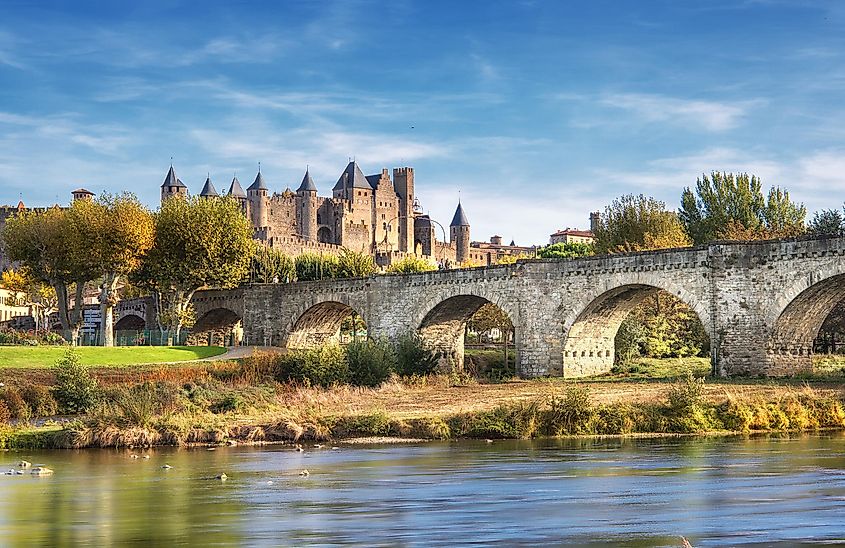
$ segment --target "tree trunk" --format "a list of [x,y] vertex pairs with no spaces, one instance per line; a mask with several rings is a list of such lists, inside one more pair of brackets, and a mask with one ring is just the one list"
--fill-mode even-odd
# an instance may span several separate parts
[[100,339],[102,346],[109,347],[115,346],[114,345],[113,307],[119,301],[116,288],[120,276],[113,273],[108,273],[105,277],[99,298],[100,302],[101,320],[101,334]]
[[68,289],[66,284],[59,282],[54,282],[52,285],[56,293],[58,300],[57,306],[58,308],[58,314],[62,329],[62,335],[69,344],[76,346],[76,340],[73,334],[71,326],[70,317],[68,309]]

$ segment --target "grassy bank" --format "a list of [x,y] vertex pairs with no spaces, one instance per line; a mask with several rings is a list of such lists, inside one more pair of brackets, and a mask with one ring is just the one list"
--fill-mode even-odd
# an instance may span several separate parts
[[[77,347],[82,364],[94,366],[125,366],[148,363],[162,363],[192,360],[220,355],[227,350],[222,347],[153,347],[132,346],[128,347]],[[50,367],[64,354],[66,347],[60,346],[0,346],[0,368],[43,368]]]
[[[692,377],[669,379],[609,377],[576,382],[559,379],[515,380],[483,384],[463,375],[441,375],[390,379],[376,388],[341,386],[323,388],[279,381],[272,356],[256,356],[239,362],[202,362],[186,367],[159,367],[94,370],[101,396],[97,405],[65,424],[32,428],[27,424],[38,414],[30,411],[26,419],[0,430],[0,444],[15,447],[110,447],[197,443],[292,442],[333,440],[365,436],[390,436],[429,439],[486,438],[527,438],[540,436],[659,434],[724,432],[793,431],[845,427],[845,412],[842,405],[843,385],[828,378],[820,380],[787,380],[741,379],[700,381]],[[36,371],[23,371],[10,382],[26,397],[25,385],[53,382]]]

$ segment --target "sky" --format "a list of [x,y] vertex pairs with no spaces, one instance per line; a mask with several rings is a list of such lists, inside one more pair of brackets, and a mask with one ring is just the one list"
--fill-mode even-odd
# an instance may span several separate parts
[[780,185],[811,211],[843,205],[845,184],[845,2],[787,1],[472,1],[243,1],[47,2],[0,0],[0,204],[50,205],[69,201],[71,190],[82,186],[96,193],[130,190],[151,207],[158,207],[159,189],[170,164],[193,193],[198,193],[208,173],[218,190],[227,188],[234,173],[247,186],[259,168],[273,191],[297,187],[308,165],[320,194],[326,196],[351,158],[368,174],[399,166],[413,166],[421,207],[446,226],[460,198],[476,241],[498,234],[521,245],[544,244],[556,229],[588,226],[588,215],[623,194],[647,194],[676,210],[682,189],[713,170],[756,173],[766,186]]

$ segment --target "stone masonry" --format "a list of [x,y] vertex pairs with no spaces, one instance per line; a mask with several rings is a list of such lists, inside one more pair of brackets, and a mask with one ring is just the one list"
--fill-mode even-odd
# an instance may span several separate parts
[[[609,371],[614,361],[614,338],[622,320],[639,301],[660,289],[679,297],[697,313],[710,337],[713,368],[721,375],[743,374],[786,375],[812,369],[812,342],[829,311],[845,297],[845,237],[740,243],[719,242],[702,247],[566,260],[532,260],[510,265],[415,274],[287,284],[256,284],[233,292],[214,292],[220,303],[229,303],[243,320],[245,344],[306,348],[337,338],[341,322],[354,310],[363,317],[370,337],[394,339],[416,330],[429,346],[443,352],[443,365],[462,367],[464,330],[467,319],[486,302],[493,302],[509,315],[514,325],[519,371],[523,376],[558,375],[577,377]],[[209,313],[215,305],[206,300],[202,310]]]

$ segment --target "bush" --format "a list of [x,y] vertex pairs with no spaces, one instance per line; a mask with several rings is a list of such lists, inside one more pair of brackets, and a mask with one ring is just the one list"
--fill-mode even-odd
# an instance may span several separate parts
[[23,399],[29,407],[33,415],[37,417],[49,417],[57,414],[58,410],[58,405],[49,388],[39,385],[29,385],[23,389],[22,394]]
[[429,261],[418,257],[414,255],[410,255],[398,261],[391,263],[387,269],[387,272],[393,274],[399,274],[418,273],[437,270],[437,266],[433,264]]
[[437,369],[441,354],[425,348],[422,338],[418,334],[414,333],[400,338],[396,347],[396,371],[399,375],[409,377],[414,375],[422,376],[433,374]]
[[330,344],[317,349],[313,349],[293,351],[280,356],[276,375],[276,379],[281,382],[294,382],[302,384],[328,387],[334,385],[347,383],[349,379],[349,369],[344,349],[334,344]]
[[44,337],[44,342],[49,345],[59,346],[63,346],[67,344],[67,341],[63,338],[61,334],[53,332],[47,332]]
[[243,410],[246,406],[246,405],[242,397],[238,394],[231,393],[233,394],[228,394],[221,399],[212,404],[209,409],[212,413],[219,414],[229,412],[235,412]]
[[69,347],[63,357],[58,360],[55,366],[56,384],[54,388],[54,396],[62,412],[68,414],[83,413],[91,409],[97,402],[99,394],[97,383],[90,373],[87,367],[81,364],[79,354]]
[[5,404],[12,418],[22,420],[28,420],[31,415],[31,411],[25,400],[23,398],[20,391],[15,387],[5,387],[0,394],[0,398]]
[[11,417],[11,413],[5,402],[5,401],[0,400],[0,425],[6,425],[10,423]]
[[320,255],[309,253],[298,255],[295,260],[296,279],[303,281],[319,280],[336,277],[339,265],[338,258],[330,255]]
[[591,433],[591,423],[596,414],[591,402],[589,389],[585,386],[574,384],[567,388],[563,397],[552,395],[549,400],[549,409],[546,414],[545,426],[549,434],[555,435]]
[[386,341],[378,341],[368,340],[366,341],[354,341],[346,347],[346,355],[349,371],[349,380],[351,384],[358,386],[376,387],[385,382],[396,368],[396,355],[392,347]]
[[353,251],[346,249],[342,249],[338,257],[337,276],[342,278],[371,276],[377,271],[377,267],[372,256],[367,253]]
[[530,438],[536,434],[539,421],[539,402],[534,401],[504,404],[489,411],[459,414],[448,419],[449,431],[456,437],[514,439],[525,439]]

